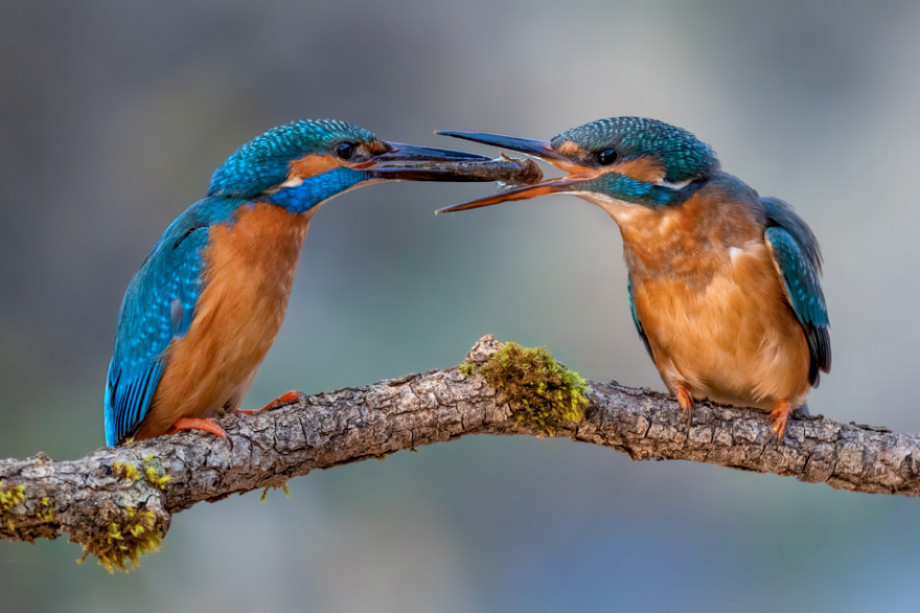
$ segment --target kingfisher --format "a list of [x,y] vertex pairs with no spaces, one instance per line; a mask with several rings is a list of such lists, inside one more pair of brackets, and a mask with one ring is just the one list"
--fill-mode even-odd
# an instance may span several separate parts
[[[311,218],[325,201],[352,188],[390,179],[450,180],[450,162],[488,161],[479,155],[384,141],[365,129],[337,120],[302,120],[272,129],[239,148],[213,174],[206,197],[191,205],[169,225],[128,285],[120,310],[104,397],[105,435],[109,447],[129,439],[146,439],[177,430],[198,429],[225,436],[213,416],[220,411],[237,410],[282,323],[298,260]],[[292,400],[298,392],[289,392],[266,407]]]
[[633,322],[665,385],[686,413],[692,408],[694,398],[771,411],[773,435],[781,442],[790,413],[803,406],[810,389],[818,385],[820,372],[830,372],[831,354],[828,311],[820,282],[822,258],[815,234],[784,200],[762,196],[739,179],[723,171],[711,147],[686,130],[648,117],[612,117],[591,122],[562,132],[549,141],[473,132],[444,131],[440,134],[521,152],[549,162],[568,174],[442,209],[438,212],[466,210],[557,193],[571,193],[604,209],[619,227],[628,271],[627,292]]

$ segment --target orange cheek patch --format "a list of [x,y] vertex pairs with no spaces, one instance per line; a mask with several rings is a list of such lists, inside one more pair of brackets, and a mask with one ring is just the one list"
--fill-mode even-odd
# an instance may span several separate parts
[[663,164],[658,159],[647,157],[643,157],[615,164],[606,168],[606,169],[639,181],[647,183],[655,183],[663,179],[666,174]]
[[328,154],[311,154],[292,161],[289,166],[288,179],[303,179],[315,176],[342,166],[344,165],[340,159]]
[[581,150],[579,146],[575,142],[571,141],[566,141],[554,148],[557,152],[563,155],[570,156],[576,156]]

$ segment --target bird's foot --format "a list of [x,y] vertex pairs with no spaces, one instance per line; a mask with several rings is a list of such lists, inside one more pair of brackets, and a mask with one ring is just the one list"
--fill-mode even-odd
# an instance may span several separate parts
[[283,394],[269,403],[261,409],[251,410],[237,409],[237,412],[251,415],[259,412],[295,402],[306,396],[303,392],[293,390]]
[[199,430],[211,433],[221,438],[226,438],[227,434],[221,426],[217,424],[216,420],[212,418],[191,418],[181,417],[167,430],[167,434],[171,434],[185,430]]
[[681,383],[674,383],[674,393],[682,411],[689,414],[693,405],[693,401],[692,396],[688,387]]
[[782,442],[788,418],[793,410],[786,399],[781,399],[776,405],[771,414],[773,420],[772,431],[778,442]]

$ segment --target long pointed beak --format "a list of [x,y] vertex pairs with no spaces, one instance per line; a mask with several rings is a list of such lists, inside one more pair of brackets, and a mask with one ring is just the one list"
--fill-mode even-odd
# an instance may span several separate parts
[[450,149],[442,149],[402,143],[386,142],[387,151],[375,156],[369,160],[356,164],[354,168],[364,170],[374,178],[395,181],[492,181],[497,180],[493,175],[498,171],[491,168],[493,161],[484,156]]
[[596,174],[592,169],[580,166],[571,159],[554,150],[549,141],[523,138],[488,133],[449,131],[437,131],[438,134],[494,146],[527,154],[546,161],[570,173],[567,177],[550,179],[500,192],[492,195],[466,202],[438,209],[436,214],[474,209],[501,203],[528,199],[549,194],[577,190],[578,184]]

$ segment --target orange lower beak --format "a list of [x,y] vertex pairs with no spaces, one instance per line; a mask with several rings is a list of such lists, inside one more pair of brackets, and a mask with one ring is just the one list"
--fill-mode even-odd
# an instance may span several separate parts
[[554,193],[573,191],[572,186],[582,181],[584,177],[565,177],[556,179],[549,179],[533,184],[507,190],[485,197],[453,205],[436,210],[436,214],[466,210],[484,207],[505,202],[524,200]]

